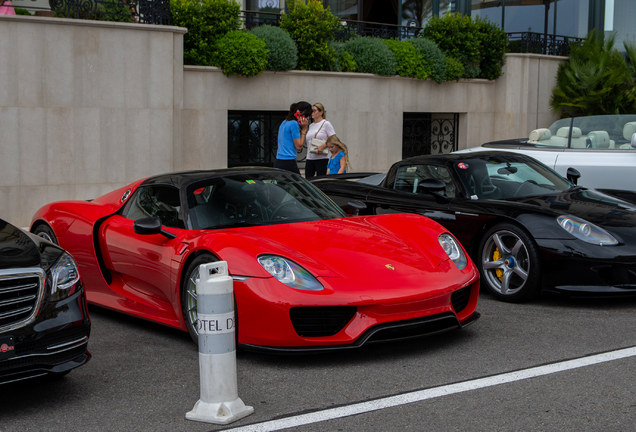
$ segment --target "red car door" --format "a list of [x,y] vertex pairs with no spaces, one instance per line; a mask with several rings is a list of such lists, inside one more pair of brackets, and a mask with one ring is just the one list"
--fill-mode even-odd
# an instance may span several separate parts
[[163,301],[172,302],[177,291],[171,269],[171,262],[175,254],[175,246],[179,243],[174,239],[169,239],[161,234],[147,235],[135,234],[133,227],[133,221],[120,216],[115,216],[104,224],[102,231],[102,245],[106,266],[110,270],[129,288],[145,296]]
[[121,216],[115,215],[105,222],[100,230],[100,246],[104,259],[105,266],[113,273],[112,289],[130,300],[158,309],[174,309],[169,305],[178,300],[179,288],[177,271],[173,267],[173,258],[177,257],[182,245],[178,239],[171,239],[161,234],[136,234],[133,225],[135,220],[150,217],[157,217],[161,219],[165,230],[175,234],[179,237],[183,230],[179,215],[179,197],[176,188],[154,186],[139,189]]

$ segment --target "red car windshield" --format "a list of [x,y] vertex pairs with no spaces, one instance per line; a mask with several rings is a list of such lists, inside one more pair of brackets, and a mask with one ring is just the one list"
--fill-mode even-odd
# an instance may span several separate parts
[[345,217],[345,213],[313,185],[301,178],[290,173],[283,172],[277,173],[267,173],[241,174],[214,178],[187,188],[189,215],[193,229],[208,229],[242,227],[331,219]]

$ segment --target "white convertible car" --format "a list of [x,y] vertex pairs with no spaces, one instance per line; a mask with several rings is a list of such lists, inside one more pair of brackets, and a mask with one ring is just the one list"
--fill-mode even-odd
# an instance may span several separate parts
[[590,188],[636,190],[636,115],[607,115],[570,118],[558,120],[547,129],[537,129],[532,131],[527,139],[515,139],[485,143],[482,146],[459,151],[459,153],[492,150],[509,151],[528,155],[538,160],[556,171],[564,177],[572,177],[567,175],[568,168],[574,168],[582,175],[577,184]]

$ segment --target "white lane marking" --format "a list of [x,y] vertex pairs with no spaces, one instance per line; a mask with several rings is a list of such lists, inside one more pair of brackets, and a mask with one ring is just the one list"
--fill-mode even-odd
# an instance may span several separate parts
[[620,359],[636,356],[636,347],[632,347],[609,352],[522,370],[463,382],[404,394],[316,412],[225,430],[235,432],[259,432],[280,430],[350,416],[444,396],[508,383],[588,366]]

